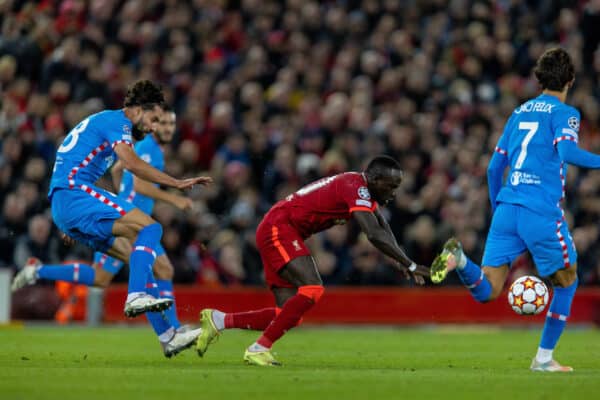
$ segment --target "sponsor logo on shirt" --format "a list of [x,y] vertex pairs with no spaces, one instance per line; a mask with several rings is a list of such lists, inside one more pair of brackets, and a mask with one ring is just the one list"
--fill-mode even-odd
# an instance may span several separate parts
[[142,160],[148,163],[152,162],[151,161],[151,157],[150,154],[142,154],[140,157]]
[[519,171],[514,171],[511,175],[510,179],[510,183],[514,186],[521,184],[537,185],[541,184],[541,180],[539,176],[532,174]]
[[370,200],[371,198],[368,188],[364,186],[361,186],[358,190],[358,194],[360,198],[366,200]]
[[128,125],[124,125],[123,127],[123,131],[125,134],[129,134],[129,135],[131,134],[131,130],[129,126]]

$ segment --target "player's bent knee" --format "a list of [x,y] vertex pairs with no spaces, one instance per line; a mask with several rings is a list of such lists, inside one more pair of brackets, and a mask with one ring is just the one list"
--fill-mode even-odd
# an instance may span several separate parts
[[571,286],[577,282],[577,273],[575,268],[571,269],[563,270],[557,272],[552,279],[553,284],[565,288]]
[[298,294],[302,295],[309,298],[310,299],[315,303],[319,301],[323,294],[325,290],[324,286],[318,285],[306,285],[304,286],[300,286],[298,289]]

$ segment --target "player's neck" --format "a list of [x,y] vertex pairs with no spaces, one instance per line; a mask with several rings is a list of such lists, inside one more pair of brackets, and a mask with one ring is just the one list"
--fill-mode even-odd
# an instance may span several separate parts
[[562,91],[560,91],[545,89],[542,93],[546,95],[550,95],[558,98],[561,102],[565,103],[567,95],[568,89],[566,89]]

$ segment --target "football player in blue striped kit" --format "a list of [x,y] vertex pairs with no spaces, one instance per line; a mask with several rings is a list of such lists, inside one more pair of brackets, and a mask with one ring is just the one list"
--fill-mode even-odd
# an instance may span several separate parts
[[[124,173],[124,182],[130,186],[124,189],[129,197],[133,192],[134,174],[143,179],[139,184],[146,194],[162,199],[170,196],[183,206],[188,202],[165,192],[156,195],[157,188],[150,181],[182,189],[211,182],[210,178],[205,177],[177,180],[163,173],[162,152],[157,142],[161,140],[158,131],[165,106],[161,90],[150,81],[140,81],[128,89],[123,110],[105,111],[88,117],[72,130],[59,148],[49,193],[55,223],[68,236],[130,265],[128,293],[124,313],[131,318],[146,312],[162,344],[165,355],[169,357],[192,344],[200,330],[178,332],[179,324],[175,315],[170,278],[155,280],[152,266],[159,272],[173,272],[160,243],[162,228],[149,216],[154,202],[140,195],[136,204],[95,186],[94,182],[118,160],[129,172]],[[105,286],[122,265],[115,260],[108,261],[99,255],[96,264],[104,263],[105,268],[96,270],[89,265],[75,264],[60,266],[27,265],[14,279],[13,291],[39,278],[70,281],[91,285]],[[132,148],[132,136],[138,140],[137,150],[141,152],[141,159]],[[152,132],[144,139],[145,132]]]
[[[577,146],[580,117],[578,110],[564,103],[568,92],[574,82],[574,66],[568,52],[558,47],[546,51],[537,61],[534,72],[542,90],[541,94],[516,108],[508,120],[488,167],[488,184],[493,217],[487,239],[481,268],[466,257],[458,240],[452,238],[447,241],[442,252],[433,262],[431,276],[433,282],[440,283],[450,270],[455,270],[476,300],[485,303],[498,297],[502,290],[512,261],[523,252],[530,251],[540,276],[549,278],[554,287],[554,295],[547,314],[537,353],[529,368],[534,371],[559,372],[573,371],[571,367],[563,366],[554,360],[553,352],[566,324],[577,285],[577,254],[562,210],[567,163],[586,168],[600,168],[600,156],[582,150]],[[506,182],[502,183],[505,167],[509,168]]]

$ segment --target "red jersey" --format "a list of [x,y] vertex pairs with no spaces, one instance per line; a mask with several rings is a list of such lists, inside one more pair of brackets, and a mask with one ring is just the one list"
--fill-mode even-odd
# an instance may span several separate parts
[[344,173],[321,179],[305,186],[274,205],[265,218],[274,217],[285,217],[293,228],[294,228],[305,238],[315,233],[328,229],[341,220],[349,221],[352,212],[357,211],[373,212],[377,207],[377,203],[372,199],[367,187],[366,177],[361,173],[353,172]]

